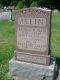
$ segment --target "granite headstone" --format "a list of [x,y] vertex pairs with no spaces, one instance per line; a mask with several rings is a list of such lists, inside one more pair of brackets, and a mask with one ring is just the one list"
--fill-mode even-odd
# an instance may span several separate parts
[[38,8],[31,8],[27,9],[24,9],[20,11],[16,11],[16,20],[15,18],[16,26],[16,45],[17,45],[15,53],[17,54],[15,56],[16,60],[24,61],[36,63],[39,64],[37,63],[41,64],[39,63],[43,64],[47,64],[47,66],[50,62],[49,47],[50,49],[50,32],[51,18],[51,10]]

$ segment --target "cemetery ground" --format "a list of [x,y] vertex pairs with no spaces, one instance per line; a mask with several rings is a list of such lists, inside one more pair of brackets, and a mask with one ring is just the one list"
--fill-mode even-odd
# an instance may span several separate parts
[[[9,64],[8,63],[10,59],[11,59],[14,54],[14,51],[16,47],[16,43],[15,38],[16,37],[15,32],[15,23],[13,22],[0,22],[0,80],[14,80],[11,78],[9,78],[7,74],[9,70],[8,67]],[[57,64],[60,64],[60,12],[55,12],[57,13],[53,13],[52,18],[52,26],[51,30],[52,28],[51,33],[52,33],[51,36],[51,55],[55,56],[57,61]]]

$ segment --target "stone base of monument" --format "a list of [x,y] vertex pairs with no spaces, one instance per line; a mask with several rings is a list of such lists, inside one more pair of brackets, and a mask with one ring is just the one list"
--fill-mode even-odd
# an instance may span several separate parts
[[56,74],[56,67],[55,62],[56,61],[52,60],[50,65],[49,66],[37,64],[29,63],[20,61],[16,61],[14,58],[10,60],[9,63],[9,72],[10,76],[13,76],[14,78],[14,76],[19,78],[20,79],[15,78],[15,80],[55,80],[54,77],[55,72]]
[[27,53],[23,52],[15,51],[15,59],[18,61],[22,61],[30,63],[40,64],[45,65],[49,65],[50,63],[50,55],[41,55],[37,54]]

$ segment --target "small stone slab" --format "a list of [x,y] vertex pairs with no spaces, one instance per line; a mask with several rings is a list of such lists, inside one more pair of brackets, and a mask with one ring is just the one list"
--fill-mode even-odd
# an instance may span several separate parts
[[17,62],[14,58],[10,60],[9,65],[9,72],[11,76],[15,76],[19,77],[24,78],[27,80],[43,80],[44,76],[46,80],[53,80],[54,76],[55,68],[56,68],[54,60],[53,62],[54,63],[49,66],[36,64],[24,62],[18,61]]

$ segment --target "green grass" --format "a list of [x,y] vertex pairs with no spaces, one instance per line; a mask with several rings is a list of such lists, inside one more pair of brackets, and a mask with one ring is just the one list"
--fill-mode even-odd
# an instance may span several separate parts
[[13,55],[15,47],[15,24],[12,22],[0,22],[0,80],[9,80],[6,75],[6,74],[8,71],[8,63],[11,58]]
[[[13,22],[0,22],[0,80],[11,80],[13,79],[9,79],[7,75],[8,69],[8,63],[10,59],[11,59],[14,54],[14,51],[16,47],[15,36],[15,23]],[[56,58],[60,59],[60,12],[56,13],[54,13],[52,17],[52,27],[51,34],[52,32],[51,39],[51,48],[52,52],[51,53],[52,55],[58,57]]]
[[60,12],[56,13],[54,13],[52,17],[52,28],[51,32],[52,34],[51,40],[52,52],[53,55],[60,58]]

